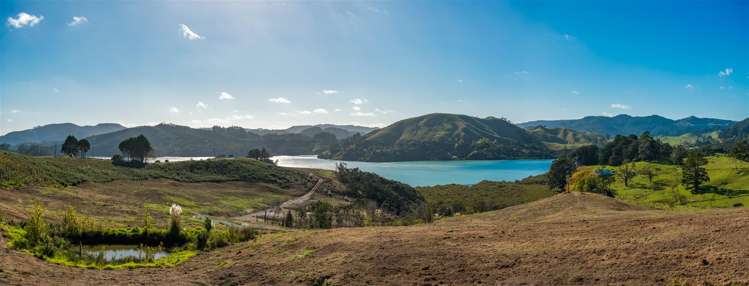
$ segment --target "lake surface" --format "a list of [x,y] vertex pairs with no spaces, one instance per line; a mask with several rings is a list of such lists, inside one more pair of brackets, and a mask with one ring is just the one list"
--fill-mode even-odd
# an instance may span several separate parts
[[[90,260],[94,260],[100,257],[107,263],[129,261],[133,261],[137,262],[144,261],[150,261],[165,257],[169,255],[168,252],[158,247],[142,247],[134,245],[84,245],[82,248],[83,257],[78,257],[78,259]],[[74,254],[78,254],[79,250],[77,246],[73,245],[70,250]]]
[[512,181],[522,179],[529,176],[541,174],[547,172],[553,160],[493,160],[471,161],[421,161],[377,163],[369,162],[343,161],[320,159],[313,155],[311,156],[275,156],[270,159],[278,162],[279,166],[288,167],[311,168],[334,170],[337,163],[344,162],[350,168],[354,167],[377,174],[383,177],[403,182],[413,186],[425,186],[447,184],[474,184],[483,180],[498,181]]

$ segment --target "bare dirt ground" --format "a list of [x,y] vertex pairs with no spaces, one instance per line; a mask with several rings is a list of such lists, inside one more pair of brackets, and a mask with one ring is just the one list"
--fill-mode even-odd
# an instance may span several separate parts
[[490,213],[446,219],[429,225],[338,229],[267,234],[257,240],[202,254],[176,267],[161,269],[137,269],[126,271],[86,270],[58,266],[0,246],[0,284],[15,285],[159,285],[273,285],[327,283],[334,285],[592,285],[704,285],[742,284],[749,282],[749,209],[710,210],[690,213],[648,210],[630,206],[613,199],[591,194],[562,194],[543,200]]

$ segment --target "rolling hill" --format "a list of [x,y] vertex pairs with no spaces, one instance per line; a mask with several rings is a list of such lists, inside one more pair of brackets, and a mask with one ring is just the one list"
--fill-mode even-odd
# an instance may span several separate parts
[[640,134],[644,132],[649,132],[654,136],[679,136],[687,133],[698,134],[707,133],[725,128],[734,124],[734,121],[709,118],[699,118],[693,116],[677,120],[669,119],[661,116],[655,115],[639,117],[621,114],[613,117],[601,116],[589,116],[581,119],[567,120],[546,120],[525,122],[517,125],[527,128],[541,125],[550,128],[568,128],[580,131],[586,131],[611,136],[619,135]]
[[259,135],[274,134],[303,134],[312,137],[320,133],[325,132],[335,135],[337,139],[344,139],[352,136],[356,134],[364,135],[376,129],[376,128],[352,125],[317,124],[319,125],[305,125],[293,126],[286,129],[248,129],[248,131]]
[[551,152],[538,138],[527,131],[504,120],[492,117],[480,118],[463,115],[435,113],[399,121],[389,126],[372,132],[364,136],[355,136],[342,142],[321,156],[328,158],[362,161],[403,161],[426,160],[454,160],[461,159],[474,160],[497,159],[538,158],[550,158]]
[[50,124],[36,127],[32,129],[12,132],[0,137],[0,144],[18,145],[23,143],[52,144],[63,142],[68,135],[72,135],[81,138],[122,130],[127,128],[119,124],[111,123],[103,123],[91,126],[81,126],[70,123],[61,123],[57,124]]
[[92,146],[89,156],[109,156],[119,153],[118,147],[119,143],[128,138],[142,134],[148,138],[154,148],[156,156],[212,156],[225,155],[244,156],[250,148],[266,148],[273,154],[295,155],[306,154],[311,154],[317,142],[314,138],[301,134],[273,134],[259,135],[238,127],[202,129],[197,129],[183,126],[168,124],[162,124],[155,126],[144,126],[126,129],[110,133],[93,136],[88,138]]
[[544,142],[548,143],[568,145],[602,145],[606,143],[607,139],[605,136],[591,132],[574,130],[569,128],[549,128],[542,126],[528,127],[527,130]]
[[731,141],[749,139],[749,117],[743,120],[738,122],[733,125],[726,128],[721,131],[719,137],[724,140]]

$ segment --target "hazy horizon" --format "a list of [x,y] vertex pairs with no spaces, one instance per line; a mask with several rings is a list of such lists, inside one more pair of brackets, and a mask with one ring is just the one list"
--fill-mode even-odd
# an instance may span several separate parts
[[559,1],[447,2],[167,2],[56,2],[12,0],[0,4],[0,60],[6,68],[0,75],[0,135],[51,123],[75,123],[83,126],[106,122],[119,123],[129,127],[170,123],[200,128],[217,125],[273,129],[325,123],[382,127],[399,120],[434,112],[503,117],[517,123],[535,120],[575,119],[587,116],[626,114],[634,116],[658,115],[673,119],[695,116],[740,121],[749,115],[749,4],[738,1],[699,2],[591,1],[568,3]]

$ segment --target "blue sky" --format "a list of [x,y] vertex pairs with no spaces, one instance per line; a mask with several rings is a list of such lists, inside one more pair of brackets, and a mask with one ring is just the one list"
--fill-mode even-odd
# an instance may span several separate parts
[[609,1],[333,1],[278,2],[114,1],[1,1],[0,6],[0,113],[0,133],[56,122],[88,123],[117,122],[130,126],[166,122],[201,127],[213,125],[276,128],[300,124],[329,123],[382,126],[404,118],[435,112],[505,117],[517,122],[539,119],[564,119],[595,115],[662,115],[673,119],[692,115],[739,120],[749,116],[749,4],[745,1]]

